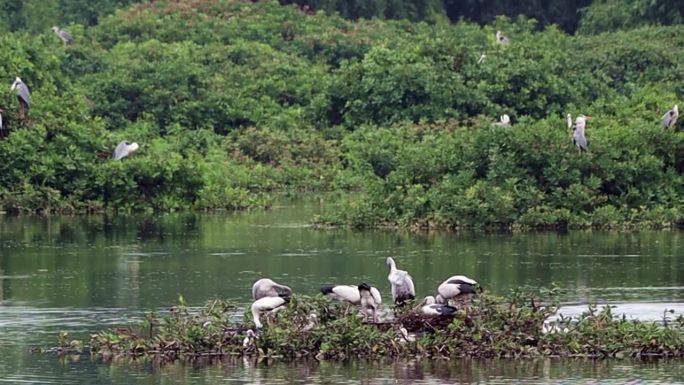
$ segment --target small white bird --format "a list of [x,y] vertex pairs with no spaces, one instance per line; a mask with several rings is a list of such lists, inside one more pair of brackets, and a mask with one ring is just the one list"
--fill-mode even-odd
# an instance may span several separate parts
[[483,52],[479,58],[477,62],[477,64],[479,64],[483,63],[486,58],[486,54]]
[[381,300],[379,292],[377,289],[374,292],[368,284],[363,283],[358,286],[358,290],[360,294],[360,304],[361,310],[366,316],[370,316],[375,323],[379,322],[378,309],[381,303]]
[[438,294],[435,298],[436,302],[440,304],[448,304],[449,300],[461,295],[476,293],[476,288],[477,282],[474,280],[462,275],[458,275],[447,278],[438,288]]
[[496,33],[496,40],[497,44],[506,45],[510,43],[509,39],[502,31],[498,30]]
[[454,314],[458,310],[455,307],[443,304],[438,304],[433,296],[426,296],[422,303],[421,311],[424,315],[431,316],[446,316]]
[[121,141],[116,147],[113,153],[112,160],[120,160],[128,156],[134,152],[138,150],[139,146],[136,142],[130,143],[127,141]]
[[568,113],[566,116],[567,120],[567,127],[568,129],[572,129],[573,127],[573,123],[571,114]]
[[30,100],[30,92],[28,86],[17,76],[11,87],[11,90],[16,92],[19,101],[22,108],[28,109],[31,103]]
[[291,288],[287,286],[279,284],[270,279],[266,278],[258,279],[253,285],[252,290],[252,299],[257,300],[266,297],[291,296],[292,292]]
[[290,300],[290,296],[284,297],[264,297],[253,302],[251,306],[251,310],[256,329],[261,329],[263,326],[260,319],[260,315],[265,312],[269,312],[273,314],[282,309]]
[[511,127],[510,118],[507,114],[503,114],[505,115],[500,116],[500,121],[494,123],[495,126],[504,127]]
[[580,115],[575,119],[575,124],[573,128],[573,143],[579,148],[580,152],[587,151],[588,147],[587,140],[585,134],[586,121],[591,119],[591,116]]
[[416,338],[416,336],[414,335],[410,335],[405,327],[403,327],[403,326],[399,328],[399,332],[400,336],[397,341],[401,344],[409,343],[411,342],[415,342]]
[[253,330],[249,329],[246,333],[246,337],[243,340],[243,347],[247,348],[248,347],[252,345],[257,337]]
[[388,277],[391,287],[392,296],[394,303],[399,305],[404,304],[405,301],[415,299],[415,287],[411,276],[406,271],[397,269],[394,259],[391,257],[387,257],[386,262],[390,270]]
[[664,114],[662,118],[662,122],[661,124],[663,128],[668,128],[674,126],[678,118],[679,114],[677,105],[675,105],[672,110],[669,111]]
[[68,32],[56,26],[52,26],[52,31],[61,39],[64,44],[71,44],[73,41],[73,36]]

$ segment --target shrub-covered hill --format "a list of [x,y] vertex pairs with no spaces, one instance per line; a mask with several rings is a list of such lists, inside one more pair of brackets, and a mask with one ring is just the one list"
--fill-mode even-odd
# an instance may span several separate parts
[[[616,225],[631,222],[657,226],[678,224],[682,219],[684,134],[660,127],[660,117],[684,95],[684,30],[683,26],[653,27],[589,36],[569,36],[553,27],[538,32],[534,20],[502,18],[485,27],[467,23],[429,25],[404,21],[362,20],[355,22],[269,1],[206,0],[164,1],[135,5],[103,19],[95,27],[70,26],[76,43],[63,46],[54,34],[30,35],[17,32],[1,36],[0,71],[8,86],[0,89],[0,101],[5,123],[0,142],[0,198],[5,209],[71,211],[121,209],[245,208],[265,205],[274,191],[351,191],[350,197],[324,220],[359,226],[422,224],[435,227],[492,226]],[[581,154],[572,145],[564,114],[593,116],[587,127],[589,151]],[[19,119],[18,104],[8,84],[19,75],[31,89],[33,103],[27,120]],[[121,161],[109,160],[113,148],[122,139],[139,142],[140,151]],[[501,113],[511,115],[513,126],[508,128],[491,125]],[[495,30],[502,30],[511,38],[511,45],[495,45]]]

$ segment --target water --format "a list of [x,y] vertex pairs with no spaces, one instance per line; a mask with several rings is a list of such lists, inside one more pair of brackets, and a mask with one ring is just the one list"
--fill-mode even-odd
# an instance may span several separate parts
[[314,230],[306,224],[325,202],[319,201],[279,205],[269,212],[201,214],[175,214],[158,216],[26,217],[0,217],[0,383],[185,383],[198,384],[224,382],[251,383],[382,383],[601,384],[684,383],[680,361],[641,362],[625,361],[590,362],[569,360],[507,361],[451,361],[319,363],[286,363],[225,360],[218,363],[182,362],[161,367],[150,362],[101,363],[84,356],[62,358],[28,353],[28,347],[54,345],[60,329],[82,339],[103,328],[135,322],[148,310],[169,308],[181,293],[189,306],[200,306],[212,298],[233,298],[244,304],[249,301],[251,283],[263,275],[292,286],[295,291],[314,294],[321,284],[368,282],[380,288],[386,300],[389,296],[385,258],[394,255],[399,267],[413,274],[419,296],[433,294],[438,284],[449,275],[462,274],[476,278],[486,289],[503,295],[516,286],[560,286],[567,305],[560,310],[566,315],[582,312],[591,301],[615,304],[616,310],[633,318],[659,320],[666,308],[684,314],[684,233],[676,231],[627,233],[605,232],[584,232],[528,234],[415,234],[387,231]]

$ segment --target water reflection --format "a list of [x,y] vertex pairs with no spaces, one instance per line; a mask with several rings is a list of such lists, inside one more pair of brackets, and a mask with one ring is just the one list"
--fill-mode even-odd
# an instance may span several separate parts
[[[253,281],[266,275],[303,293],[316,293],[321,283],[371,282],[389,296],[385,258],[394,255],[400,265],[413,275],[419,296],[433,294],[438,284],[449,275],[462,274],[476,278],[487,290],[501,294],[518,286],[547,287],[554,283],[564,289],[564,302],[611,301],[641,318],[658,320],[666,308],[682,309],[684,297],[684,234],[678,231],[626,233],[581,231],[562,234],[409,233],[385,231],[314,230],[306,224],[324,202],[281,206],[268,212],[206,214],[188,213],[148,216],[0,217],[0,381],[13,379],[40,382],[69,378],[76,383],[211,383],[229,381],[248,383],[401,383],[571,383],[576,379],[613,384],[635,377],[649,383],[664,378],[660,383],[678,382],[681,371],[678,364],[663,363],[546,361],[441,362],[419,361],[412,362],[292,363],[226,361],[207,368],[200,362],[179,362],[164,368],[147,361],[131,365],[105,364],[77,358],[57,362],[53,357],[27,356],[28,345],[53,345],[57,331],[64,329],[81,338],[104,327],[135,322],[147,310],[169,308],[182,293],[189,306],[199,306],[212,298],[234,298],[246,304]],[[566,306],[562,312],[566,315],[584,310],[585,306]]]

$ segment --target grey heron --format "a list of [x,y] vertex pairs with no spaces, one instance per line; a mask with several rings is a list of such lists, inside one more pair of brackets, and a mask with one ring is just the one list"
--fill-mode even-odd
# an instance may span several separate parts
[[395,304],[402,305],[406,301],[415,299],[415,287],[411,276],[406,271],[397,269],[394,259],[392,257],[388,257],[386,262],[390,270],[388,277],[391,287],[392,297]]
[[268,296],[259,299],[253,302],[251,306],[251,311],[255,325],[256,329],[261,329],[263,326],[260,319],[260,315],[265,312],[269,312],[272,314],[282,309],[286,304],[290,302],[290,296],[276,297],[272,297]]
[[73,37],[70,33],[65,30],[61,29],[57,26],[52,26],[52,31],[62,40],[63,44],[70,44],[74,41]]
[[459,275],[458,275],[447,278],[438,288],[438,294],[435,299],[438,304],[448,304],[448,301],[461,295],[470,294],[475,293],[477,282],[474,280],[465,276]]
[[454,314],[457,310],[455,307],[444,304],[438,304],[433,296],[427,296],[420,305],[422,305],[421,310],[422,314],[429,316],[441,316],[450,315]]
[[679,115],[678,107],[679,106],[675,105],[672,110],[669,111],[664,114],[662,118],[662,122],[661,124],[663,128],[668,128],[674,126],[677,120]]
[[121,141],[116,147],[113,154],[112,159],[115,160],[120,160],[128,156],[134,152],[138,150],[139,146],[136,142],[130,143],[127,141]]
[[367,316],[371,315],[373,322],[379,322],[378,309],[381,303],[381,300],[379,292],[365,283],[363,283],[358,286],[358,291],[360,295],[360,301],[361,311]]
[[502,31],[498,30],[496,33],[496,40],[497,44],[506,45],[510,43],[509,39]]
[[292,295],[292,291],[290,287],[283,285],[277,283],[270,279],[266,278],[258,279],[253,285],[252,290],[252,300],[258,300],[265,297],[288,297]]
[[23,119],[25,117],[26,113],[30,106],[30,93],[29,89],[25,83],[17,76],[11,87],[11,90],[15,91],[17,95],[17,99],[19,100],[20,104],[20,114]]
[[573,139],[573,143],[579,148],[580,152],[587,151],[588,147],[587,138],[586,140],[585,133],[586,121],[591,119],[591,117],[583,115],[579,115],[576,119],[573,129],[573,133],[572,137]]

